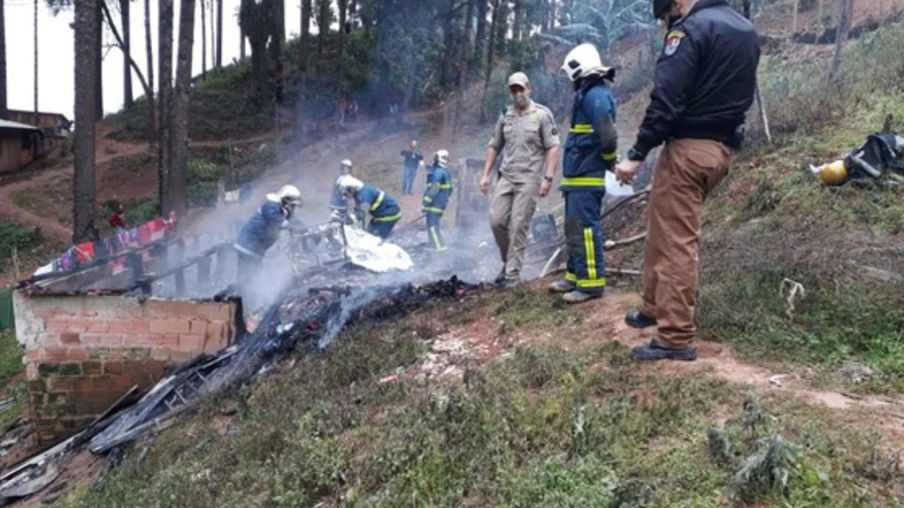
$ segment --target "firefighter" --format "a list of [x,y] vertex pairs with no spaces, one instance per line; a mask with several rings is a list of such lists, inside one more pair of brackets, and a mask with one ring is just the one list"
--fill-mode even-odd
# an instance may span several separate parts
[[[338,185],[334,184],[329,206],[331,210],[330,222],[338,222],[347,225],[355,225],[361,222],[362,217],[357,209],[353,211],[355,213],[349,213],[348,208],[348,202],[346,197],[339,189]],[[352,162],[348,159],[345,159],[340,162],[340,177],[344,175],[351,175],[353,168]]]
[[237,239],[234,243],[234,247],[238,255],[238,279],[240,287],[244,286],[246,282],[252,278],[254,273],[259,266],[266,252],[277,240],[281,231],[289,226],[289,221],[292,217],[296,208],[301,206],[301,193],[294,185],[285,185],[278,192],[267,194],[265,202],[260,206],[242,228]]
[[551,284],[550,291],[563,293],[563,299],[569,303],[579,303],[602,296],[606,282],[602,234],[600,220],[602,201],[605,194],[605,171],[611,170],[617,155],[616,108],[610,86],[614,76],[614,69],[604,66],[597,50],[591,43],[576,46],[566,57],[562,68],[573,83],[574,92],[571,128],[564,147],[563,176],[560,185],[565,201],[565,233],[568,256],[566,277]]
[[432,165],[428,168],[427,183],[422,202],[427,225],[428,241],[437,253],[447,250],[441,230],[441,219],[453,190],[451,174],[448,170],[449,160],[448,150],[442,149],[434,153]]
[[366,229],[367,232],[379,237],[384,240],[389,237],[395,225],[401,217],[401,210],[395,199],[387,194],[382,190],[372,185],[364,183],[351,175],[342,175],[337,182],[340,193],[347,198],[355,198],[355,212],[360,211],[362,217],[368,212],[370,216],[370,221]]
[[633,146],[627,153],[627,160],[616,164],[616,177],[623,183],[630,183],[653,148],[664,143],[655,171],[649,209],[643,268],[643,308],[626,314],[626,323],[634,328],[658,327],[658,334],[649,344],[632,349],[632,356],[639,360],[696,360],[694,313],[698,271],[697,251],[704,200],[727,174],[735,151],[741,148],[746,112],[753,102],[760,51],[757,32],[749,21],[732,9],[725,0],[653,0],[653,15],[668,26],[664,46],[656,64],[651,100]]

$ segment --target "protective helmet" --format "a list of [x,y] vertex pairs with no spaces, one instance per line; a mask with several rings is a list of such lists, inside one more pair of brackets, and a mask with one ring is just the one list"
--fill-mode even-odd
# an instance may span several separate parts
[[440,166],[440,167],[447,168],[449,163],[449,155],[448,151],[444,149],[441,149],[434,153],[434,163]]
[[337,180],[336,185],[342,193],[346,193],[360,190],[364,186],[363,182],[354,177],[350,175],[341,175]]
[[349,159],[345,159],[340,162],[340,173],[343,175],[347,175],[352,173],[352,167],[353,167],[352,163]]
[[838,160],[825,164],[818,169],[818,178],[826,185],[834,186],[843,184],[847,180],[848,176],[847,168],[843,160]]
[[590,43],[585,43],[579,45],[571,50],[566,56],[561,69],[568,75],[569,79],[573,82],[593,74],[607,74],[612,73],[613,69],[602,64],[601,58],[599,53],[594,45]]
[[674,0],[653,0],[653,13],[654,19],[660,19],[670,10]]
[[285,185],[276,193],[267,194],[267,199],[271,201],[294,205],[296,206],[301,205],[302,200],[301,198],[301,194],[297,187],[290,185]]

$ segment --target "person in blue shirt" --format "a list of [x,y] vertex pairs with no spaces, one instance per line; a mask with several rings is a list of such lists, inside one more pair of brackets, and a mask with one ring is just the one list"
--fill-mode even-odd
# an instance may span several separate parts
[[427,225],[428,241],[437,252],[441,252],[447,249],[441,230],[441,219],[453,190],[451,174],[448,170],[449,160],[449,154],[447,150],[441,149],[434,154],[432,165],[428,168],[427,183],[422,203]]
[[406,149],[401,151],[400,154],[404,159],[402,191],[403,195],[413,195],[413,185],[416,178],[417,171],[423,160],[423,156],[417,148],[417,141],[412,139],[410,146]]
[[301,193],[294,185],[285,185],[278,192],[267,194],[266,200],[245,223],[233,245],[238,255],[238,282],[241,287],[253,277],[254,273],[260,265],[267,250],[277,241],[282,230],[289,227],[289,221],[293,215],[296,208],[301,206]]
[[614,69],[603,66],[597,49],[589,42],[575,47],[566,57],[562,68],[574,84],[574,95],[571,128],[564,147],[563,176],[560,187],[565,199],[565,233],[568,256],[566,277],[550,285],[551,292],[562,293],[567,303],[580,303],[603,295],[606,282],[602,234],[600,220],[602,201],[605,194],[605,172],[612,169],[617,157],[616,106],[610,87],[614,74]]
[[395,225],[401,218],[401,210],[396,200],[382,190],[372,185],[364,183],[351,175],[343,175],[338,179],[337,184],[343,196],[355,198],[356,208],[362,215],[369,214],[371,219],[365,231],[384,240],[389,237]]
[[[331,211],[330,222],[338,222],[347,225],[354,225],[359,223],[364,219],[357,208],[349,214],[347,198],[340,190],[338,185],[334,185],[330,200],[329,206]],[[348,159],[343,159],[340,164],[340,177],[344,175],[351,175],[353,167],[352,162]]]

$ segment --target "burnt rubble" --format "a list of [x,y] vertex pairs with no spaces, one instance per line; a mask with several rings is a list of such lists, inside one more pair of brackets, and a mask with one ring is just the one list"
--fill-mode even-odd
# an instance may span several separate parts
[[254,331],[242,333],[236,344],[213,355],[204,355],[177,368],[130,406],[114,408],[87,428],[52,448],[26,461],[0,478],[0,505],[31,496],[50,486],[72,458],[85,450],[109,457],[108,468],[117,466],[130,444],[142,437],[167,428],[205,399],[225,395],[267,373],[294,350],[299,349],[308,355],[324,352],[347,325],[366,320],[395,320],[434,302],[458,297],[487,287],[482,284],[470,284],[453,277],[422,285],[412,283],[354,288],[349,285],[322,286],[288,291],[264,313]]

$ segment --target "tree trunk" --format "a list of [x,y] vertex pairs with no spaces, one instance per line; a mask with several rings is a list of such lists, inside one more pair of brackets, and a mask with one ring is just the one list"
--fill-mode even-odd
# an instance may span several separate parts
[[153,93],[154,87],[154,75],[153,52],[150,19],[150,0],[144,0],[144,10],[145,18],[144,23],[145,33],[147,76],[147,87],[145,92],[148,105],[149,125],[148,140],[153,145],[156,134],[157,125],[156,118],[155,98]]
[[839,19],[837,25],[835,37],[835,46],[830,71],[830,77],[833,81],[837,81],[840,77],[840,73],[841,55],[844,41],[846,40],[850,24],[851,13],[853,6],[853,0],[839,0],[840,8]]
[[[154,135],[153,133],[154,119],[153,115],[154,111],[153,92],[152,85],[144,77],[143,73],[129,53],[124,49],[126,45],[123,38],[120,36],[109,10],[105,4],[102,4],[102,10],[106,18],[107,22],[119,48],[123,53],[126,64],[130,66],[130,71],[134,71],[138,78],[148,100],[149,120],[149,127],[152,131],[148,139],[153,140]],[[153,66],[149,66],[148,71],[152,72]]]
[[189,116],[189,95],[192,73],[192,61],[194,34],[195,0],[181,0],[181,4],[179,24],[179,40],[176,75],[171,114],[172,122],[172,162],[169,187],[170,193],[170,205],[166,210],[174,210],[180,215],[186,208],[189,133],[188,128]]
[[[215,64],[216,68],[222,67],[222,40],[223,18],[223,0],[216,0],[217,4],[216,39],[215,48],[216,46]],[[243,51],[242,57],[244,57],[244,53]]]
[[246,35],[243,29],[240,26],[240,38],[239,36],[240,44],[240,60],[244,60],[246,57],[246,45],[245,41]]
[[481,123],[486,122],[488,119],[486,100],[490,84],[493,67],[493,58],[495,50],[495,46],[494,41],[497,34],[497,22],[499,17],[500,3],[506,0],[492,0],[492,18],[489,29],[489,35],[487,43],[487,62],[485,70],[485,81],[483,94],[483,98],[481,104]]
[[169,190],[172,162],[171,125],[170,121],[172,104],[172,64],[174,0],[159,0],[159,28],[158,52],[159,74],[158,111],[159,136],[158,141],[158,165],[160,212],[165,215],[171,210],[172,200]]
[[338,0],[339,22],[338,45],[339,52],[338,61],[341,63],[344,55],[344,47],[346,34],[346,24],[348,21],[348,0]]
[[33,78],[34,88],[33,94],[34,102],[33,118],[32,125],[37,126],[39,122],[39,106],[38,102],[39,94],[39,72],[38,59],[39,55],[38,36],[39,32],[38,27],[38,0],[34,0],[34,40],[33,44],[34,50],[34,74]]
[[0,118],[5,118],[8,111],[7,94],[6,50],[5,29],[5,23],[4,2],[0,0]]
[[75,118],[74,147],[75,157],[74,166],[73,205],[73,243],[77,244],[92,238],[95,227],[94,223],[95,207],[95,132],[96,112],[95,97],[96,89],[94,80],[98,79],[94,60],[97,55],[95,49],[100,30],[97,21],[98,0],[79,0],[75,6]]
[[281,51],[285,41],[285,29],[284,4],[285,0],[271,0],[272,12],[272,26],[271,30],[269,54],[271,62],[275,64],[282,62]]
[[298,58],[299,73],[295,116],[294,133],[294,137],[297,144],[303,145],[305,138],[305,127],[304,116],[305,92],[307,65],[308,60],[307,55],[310,45],[310,26],[312,11],[312,0],[301,0],[301,29]]
[[201,41],[202,51],[202,79],[206,79],[207,65],[207,34],[206,9],[205,0],[200,0],[201,23],[202,35]]
[[506,53],[506,46],[508,27],[509,27],[508,20],[509,15],[508,0],[502,0],[497,3],[498,7],[494,9],[494,13],[498,10],[498,13],[494,14],[495,25],[496,32],[495,39],[497,43],[496,53],[500,58],[504,58]]
[[793,8],[792,21],[792,28],[791,33],[796,35],[797,31],[797,25],[799,6],[799,0],[794,0],[792,8]]
[[455,24],[454,19],[455,0],[449,0],[442,24],[443,28],[443,51],[440,75],[440,84],[443,88],[447,87],[450,83],[455,71],[454,64],[454,58],[457,53],[454,41]]
[[102,120],[104,115],[103,110],[103,85],[102,81],[103,74],[102,69],[103,47],[103,18],[102,7],[105,0],[97,0],[95,7],[95,23],[97,35],[94,40],[95,57],[94,64],[97,78],[94,83],[95,87],[95,104],[96,110],[95,114],[97,120]]
[[521,41],[525,35],[524,31],[525,13],[524,0],[514,0],[514,22],[513,39]]
[[[460,58],[463,62],[467,71],[470,66],[472,51],[472,46],[474,43],[474,31],[473,22],[476,5],[475,6],[476,0],[467,0],[467,6],[465,16],[465,21],[464,42],[461,46],[460,51]],[[469,72],[466,72],[464,78],[466,82],[469,77]]]
[[331,4],[330,0],[318,0],[318,29],[319,33],[318,38],[318,54],[322,54],[325,46],[326,38],[329,32],[329,23],[331,8]]
[[484,53],[487,26],[488,4],[488,0],[477,0],[477,25],[474,49],[471,59],[471,63],[470,67],[476,71],[480,67],[480,63],[483,57]]
[[120,0],[120,6],[122,26],[123,62],[123,83],[124,109],[131,109],[134,104],[132,82],[132,71],[130,63],[131,57],[130,47],[131,42],[130,35],[130,6],[131,0]]

